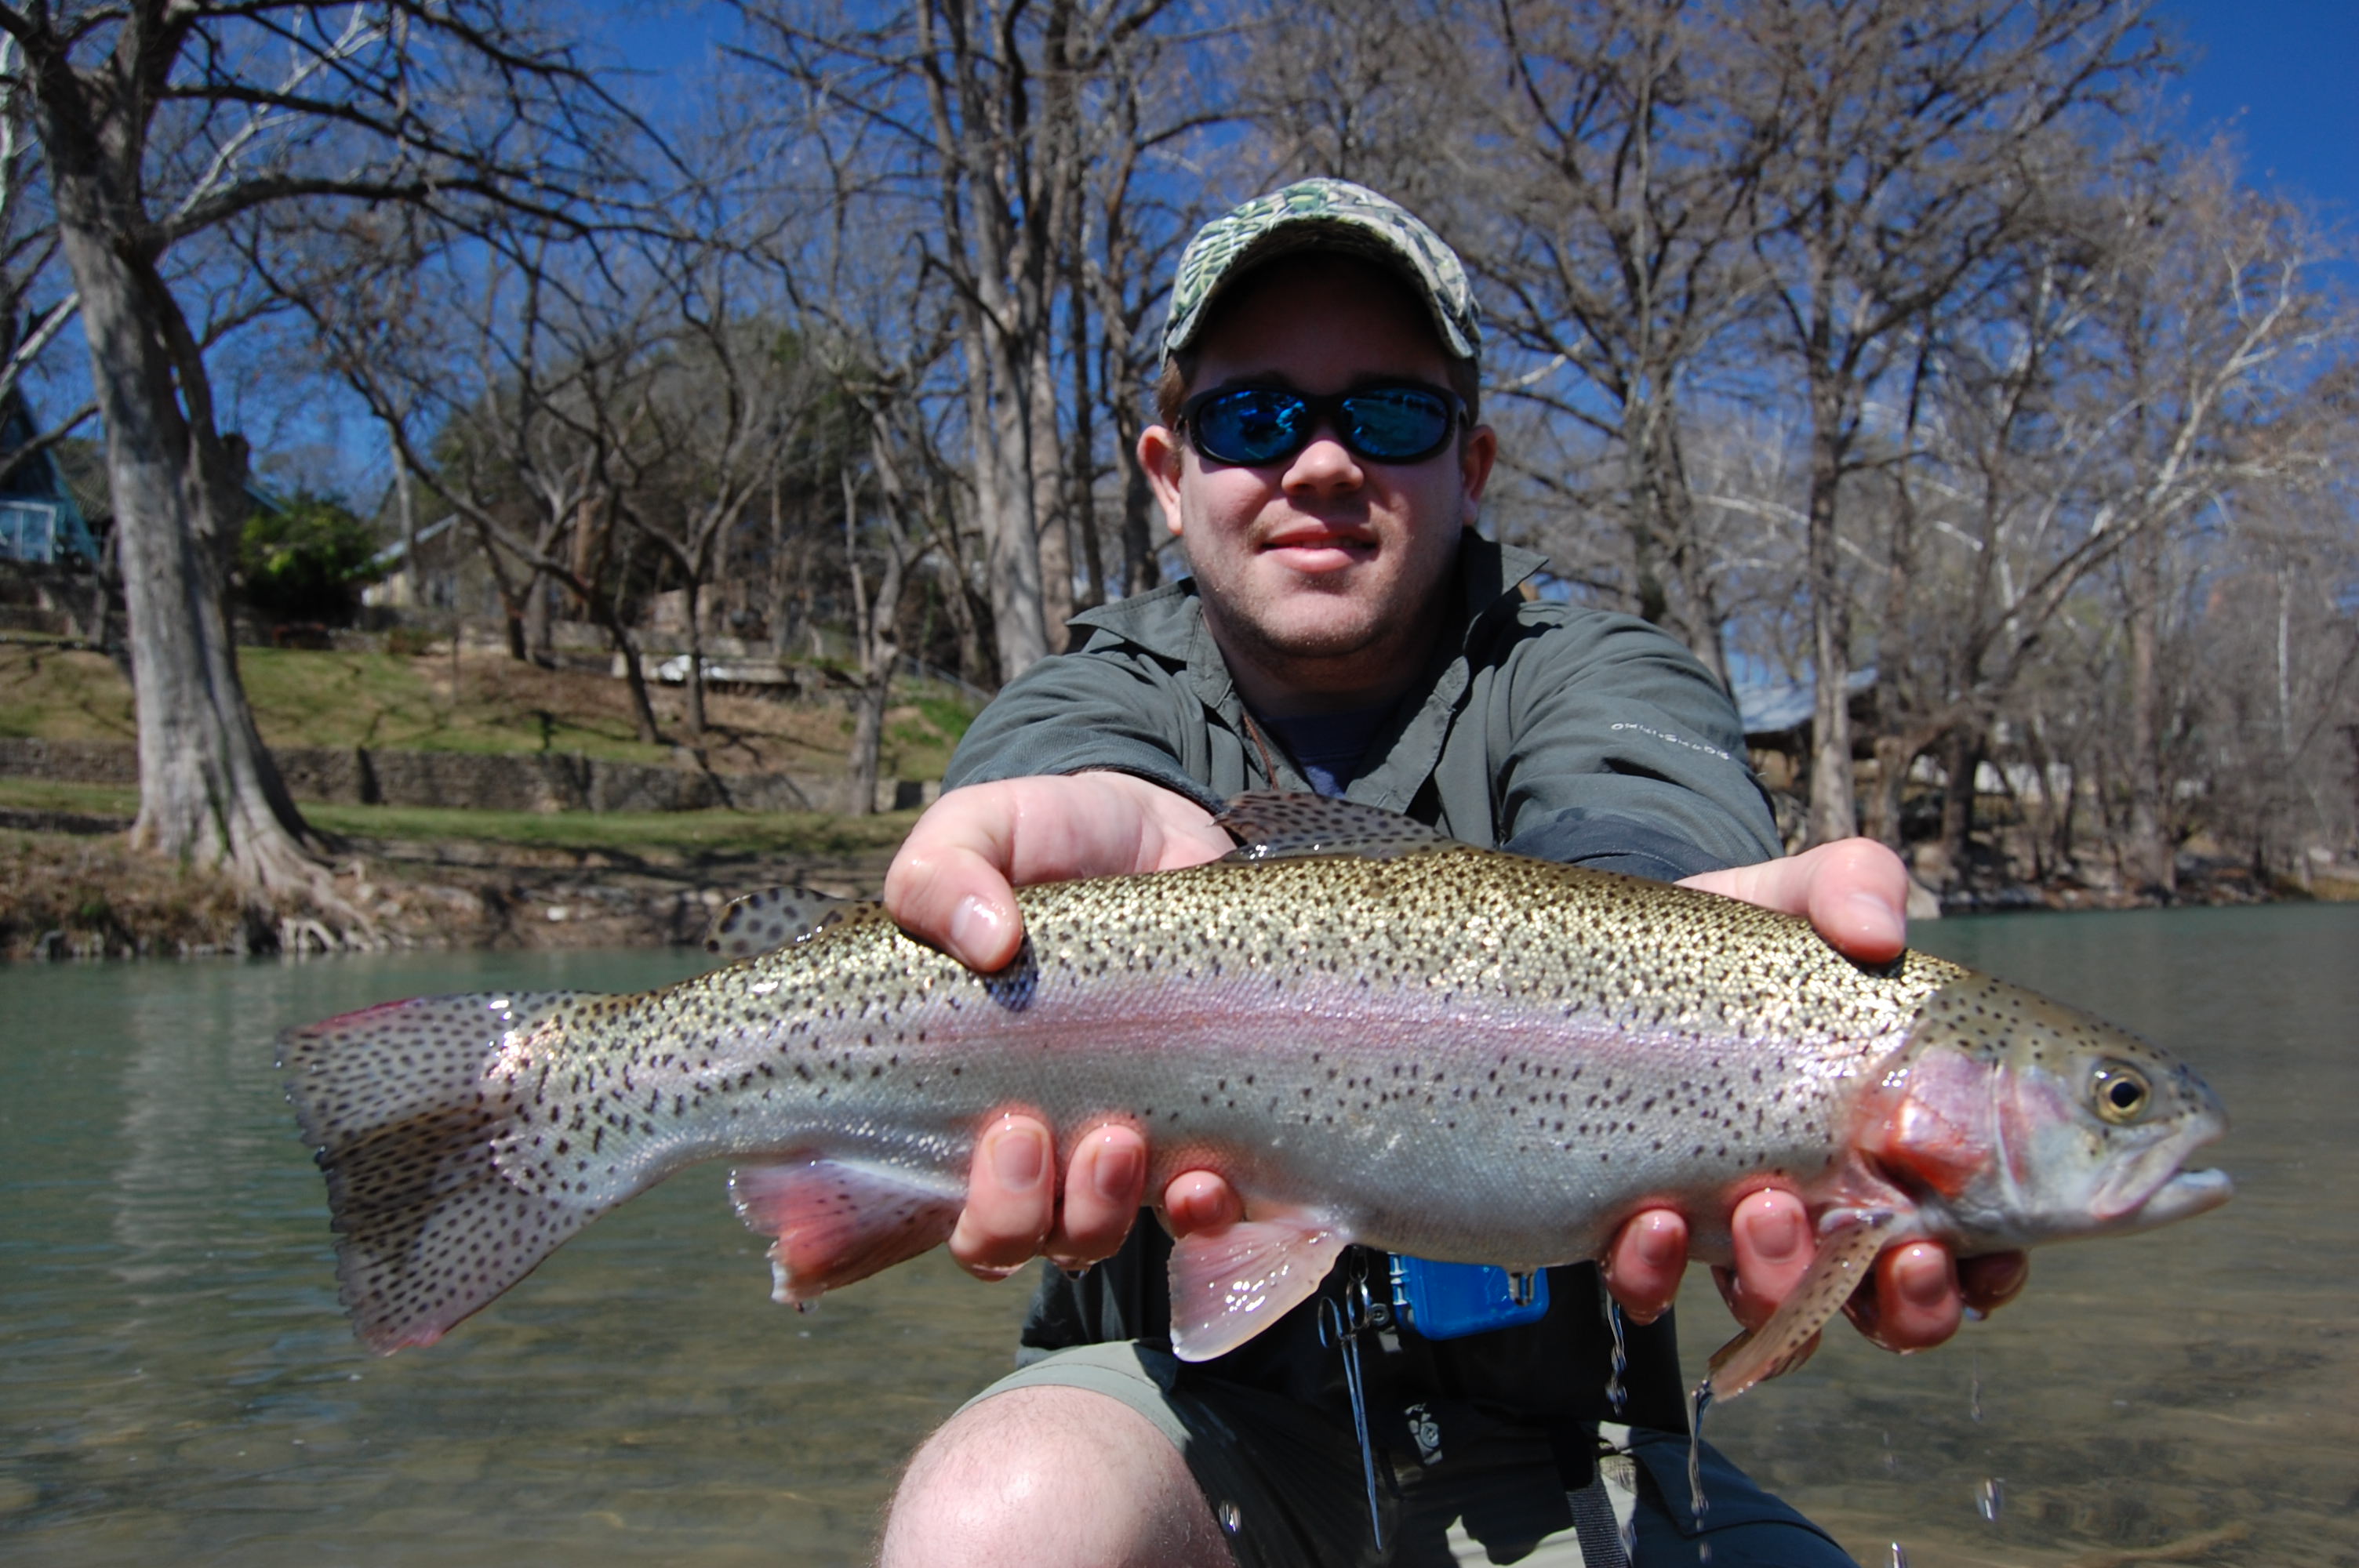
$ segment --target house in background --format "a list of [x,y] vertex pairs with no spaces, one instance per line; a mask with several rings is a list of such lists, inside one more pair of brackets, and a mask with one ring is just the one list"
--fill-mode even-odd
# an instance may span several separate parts
[[[0,477],[0,559],[37,565],[64,565],[74,559],[92,568],[99,564],[99,546],[52,446],[33,453]],[[14,393],[0,400],[0,453],[17,450],[36,440],[40,433],[23,397]]]

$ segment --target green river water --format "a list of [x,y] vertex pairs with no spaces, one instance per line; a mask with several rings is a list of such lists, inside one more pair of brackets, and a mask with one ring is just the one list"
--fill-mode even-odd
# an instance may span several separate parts
[[[809,1316],[771,1306],[760,1246],[728,1212],[718,1168],[688,1173],[608,1217],[441,1346],[378,1360],[354,1344],[337,1311],[321,1187],[279,1095],[271,1044],[278,1028],[395,996],[498,988],[638,988],[690,973],[691,955],[580,953],[0,968],[0,1563],[230,1564],[851,1563],[864,1560],[897,1463],[927,1428],[1007,1364],[1025,1285],[982,1286],[931,1257],[838,1294]],[[2024,1299],[1934,1353],[1895,1358],[1838,1329],[1811,1365],[1712,1416],[1708,1433],[1768,1485],[1824,1522],[1868,1568],[1979,1564],[2359,1564],[2359,906],[2281,907],[1961,920],[1919,928],[1923,946],[2100,1011],[2190,1057],[2222,1092],[2236,1125],[2216,1158],[2240,1183],[2231,1207],[2160,1233],[2041,1252]],[[1682,1304],[1691,1363],[1724,1335],[1725,1315],[1699,1277]]]

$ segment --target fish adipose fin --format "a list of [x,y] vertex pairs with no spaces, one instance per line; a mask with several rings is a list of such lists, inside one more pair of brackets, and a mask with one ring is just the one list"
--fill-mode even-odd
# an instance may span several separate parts
[[1180,1360],[1194,1362],[1219,1357],[1245,1343],[1314,1293],[1351,1238],[1317,1214],[1299,1213],[1244,1221],[1218,1230],[1196,1233],[1176,1241],[1169,1263],[1170,1324],[1173,1352]]
[[707,951],[732,959],[742,959],[782,948],[839,921],[859,905],[853,901],[799,887],[772,887],[740,897],[723,908],[710,929],[705,943]]
[[1832,1211],[1821,1221],[1821,1245],[1806,1274],[1765,1324],[1731,1340],[1712,1357],[1703,1387],[1714,1400],[1724,1401],[1798,1364],[1821,1329],[1840,1311],[1864,1279],[1886,1239],[1898,1226],[1898,1217],[1891,1209]]
[[1216,821],[1240,842],[1226,860],[1250,861],[1323,855],[1348,855],[1382,860],[1460,845],[1458,841],[1408,817],[1382,808],[1307,794],[1254,792],[1233,797]]
[[732,1200],[749,1228],[775,1238],[769,1252],[774,1279],[773,1299],[783,1304],[806,1304],[826,1292],[928,1252],[949,1238],[964,1201],[963,1185],[898,1168],[819,1157],[743,1163],[729,1177]]
[[531,1067],[536,1039],[561,1033],[563,1015],[573,1006],[606,999],[562,992],[431,998],[381,1005],[284,1033],[278,1055],[291,1103],[327,1182],[342,1298],[361,1340],[380,1353],[428,1344],[529,1272],[549,1252],[628,1191],[588,1201],[537,1166],[513,1178],[498,1163],[497,1146],[531,1118],[540,1092]]

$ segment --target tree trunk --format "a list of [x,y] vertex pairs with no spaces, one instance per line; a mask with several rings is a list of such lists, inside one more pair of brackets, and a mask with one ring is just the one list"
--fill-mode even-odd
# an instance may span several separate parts
[[2161,734],[2163,704],[2158,659],[2161,610],[2160,540],[2151,530],[2134,546],[2132,602],[2129,614],[2130,813],[2126,870],[2137,889],[2157,891],[2167,898],[2175,893],[2175,853],[2168,831]]
[[702,654],[702,609],[700,591],[700,572],[689,570],[682,591],[687,632],[688,661],[685,680],[686,711],[685,721],[691,745],[702,745],[707,726],[707,717]]
[[1635,399],[1625,406],[1625,524],[1631,550],[1634,578],[1631,611],[1653,625],[1663,626],[1669,619],[1669,602],[1661,567],[1665,504],[1660,487],[1657,424],[1665,413],[1655,402]]
[[892,671],[889,665],[881,670],[864,673],[853,704],[854,720],[850,756],[849,812],[857,816],[875,812],[881,771],[881,745],[883,719],[888,702]]
[[1848,697],[1850,665],[1848,603],[1841,576],[1836,531],[1836,505],[1842,462],[1831,434],[1838,416],[1831,406],[1832,390],[1813,390],[1814,419],[1818,426],[1812,443],[1807,546],[1807,578],[1815,671],[1814,719],[1808,843],[1814,845],[1854,836],[1857,827]]
[[225,604],[224,554],[244,517],[243,477],[231,449],[212,426],[210,391],[198,347],[155,265],[116,243],[102,215],[114,206],[94,171],[73,169],[72,138],[49,133],[60,239],[80,295],[93,380],[107,430],[107,458],[126,604],[140,762],[141,806],[133,831],[136,845],[178,861],[224,868],[243,887],[258,893],[324,892],[323,845],[303,821],[257,731],[241,683]]
[[525,590],[524,612],[521,630],[526,661],[542,667],[554,667],[552,597],[553,586],[541,573],[534,572],[529,576]]
[[[968,363],[980,369],[971,372],[969,406],[977,508],[984,535],[986,575],[1001,680],[1011,680],[1046,654],[1041,555],[1033,511],[1027,419],[1016,387],[1009,386],[1006,362],[997,352],[997,333],[979,322],[969,332]],[[995,381],[1003,384],[996,397],[989,386]]]
[[1067,623],[1074,611],[1072,535],[1068,507],[1063,503],[1067,482],[1056,417],[1056,387],[1049,333],[1045,328],[1035,332],[1031,349],[1026,411],[1027,436],[1026,447],[1038,543],[1043,652],[1061,652],[1065,644]]
[[1917,753],[1908,737],[1888,732],[1879,733],[1873,741],[1875,764],[1875,780],[1869,793],[1865,833],[1897,851],[1904,848],[1902,824],[1906,774]]
[[1960,725],[1950,731],[1944,742],[1942,762],[1947,776],[1941,820],[1940,856],[1947,870],[1946,885],[1954,888],[1970,884],[1969,839],[1974,826],[1976,775],[1981,759],[1978,732],[1968,725]]
[[854,700],[854,724],[849,764],[852,814],[867,815],[876,810],[883,723],[899,650],[896,634],[905,579],[906,533],[897,514],[903,497],[882,434],[872,430],[872,443],[884,494],[880,530],[886,536],[886,558],[875,596],[869,599],[860,560],[855,485],[849,469],[842,471],[846,560],[852,590],[855,643],[862,683]]
[[645,744],[661,744],[664,741],[647,683],[644,663],[639,648],[619,619],[611,610],[598,617],[614,647],[624,658],[626,687],[632,705],[636,738]]

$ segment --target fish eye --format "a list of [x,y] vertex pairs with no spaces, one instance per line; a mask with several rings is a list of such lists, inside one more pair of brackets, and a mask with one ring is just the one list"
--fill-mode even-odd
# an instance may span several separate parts
[[2152,1091],[2148,1077],[2137,1068],[2120,1060],[2107,1059],[2098,1063],[2093,1075],[2093,1107],[2101,1119],[2114,1125],[2125,1125],[2136,1120],[2150,1104]]

